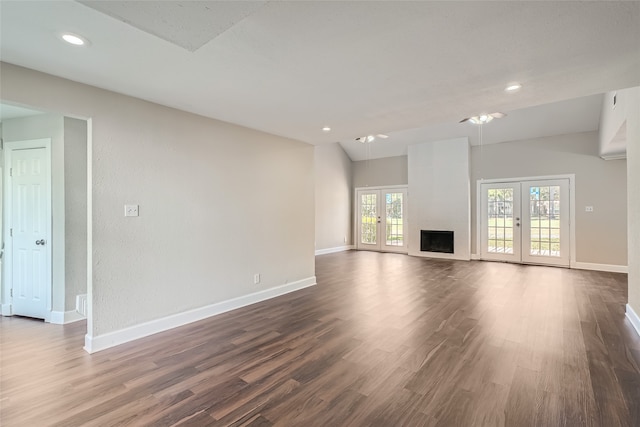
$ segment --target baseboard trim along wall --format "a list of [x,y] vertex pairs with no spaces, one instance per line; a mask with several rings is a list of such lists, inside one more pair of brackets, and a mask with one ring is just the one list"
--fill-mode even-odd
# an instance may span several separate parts
[[575,262],[571,267],[571,268],[587,270],[602,271],[608,272],[623,273],[628,273],[628,267],[624,265],[620,265],[600,264],[595,263]]
[[341,246],[332,248],[320,249],[315,251],[315,255],[321,255],[346,251],[355,249],[356,248],[352,245],[347,245],[349,246]]
[[85,344],[84,349],[89,353],[93,353],[135,340],[223,313],[273,298],[305,288],[316,285],[316,277],[312,276],[301,280],[228,300],[172,315],[109,333],[93,337],[88,334],[85,337]]
[[65,312],[59,311],[52,311],[49,321],[53,324],[66,324],[71,323],[85,319],[86,317],[82,315],[75,310],[66,311]]
[[[628,267],[624,265],[620,265],[600,264],[596,263],[576,262],[572,262],[570,268],[575,269],[579,269],[588,270],[609,272],[622,273],[628,273]],[[471,253],[471,260],[481,260],[480,254],[475,254]]]
[[626,309],[625,316],[627,317],[634,328],[637,334],[640,335],[640,319],[638,316],[629,304],[626,304]]

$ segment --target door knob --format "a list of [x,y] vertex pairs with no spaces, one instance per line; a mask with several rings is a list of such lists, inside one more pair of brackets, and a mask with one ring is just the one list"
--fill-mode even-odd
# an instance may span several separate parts
[[35,244],[38,245],[42,245],[44,246],[45,244],[45,240],[43,239],[39,239],[41,240],[36,240]]

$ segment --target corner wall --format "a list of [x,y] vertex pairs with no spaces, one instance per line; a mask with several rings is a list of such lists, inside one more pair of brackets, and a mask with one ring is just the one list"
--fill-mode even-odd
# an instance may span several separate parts
[[[627,158],[627,180],[628,184],[627,201],[628,223],[628,295],[627,316],[640,335],[640,187],[640,86],[617,91],[618,101],[616,108],[617,114],[608,113],[603,115],[604,125],[608,129],[625,129],[626,154]],[[607,147],[610,138],[615,139],[617,132],[613,132],[601,134],[601,145]]]
[[328,253],[348,249],[353,245],[352,236],[353,199],[352,182],[352,162],[339,143],[314,146],[315,199],[315,246],[316,254]]
[[64,148],[65,222],[65,312],[74,311],[76,307],[76,295],[87,294],[87,121],[64,117]]

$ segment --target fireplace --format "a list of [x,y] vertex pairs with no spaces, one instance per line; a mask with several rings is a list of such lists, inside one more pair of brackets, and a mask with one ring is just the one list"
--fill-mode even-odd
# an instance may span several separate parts
[[428,230],[421,230],[420,251],[427,252],[454,253],[454,231]]

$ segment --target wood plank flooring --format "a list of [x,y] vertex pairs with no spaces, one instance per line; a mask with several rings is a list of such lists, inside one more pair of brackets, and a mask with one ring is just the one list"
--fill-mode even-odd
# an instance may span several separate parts
[[626,275],[620,274],[482,262],[463,262],[414,258],[403,255],[353,251],[317,257],[317,286],[91,355],[82,350],[86,324],[76,323],[64,327],[16,317],[1,319],[0,425],[7,426],[418,426],[640,426],[640,340],[624,317]]

